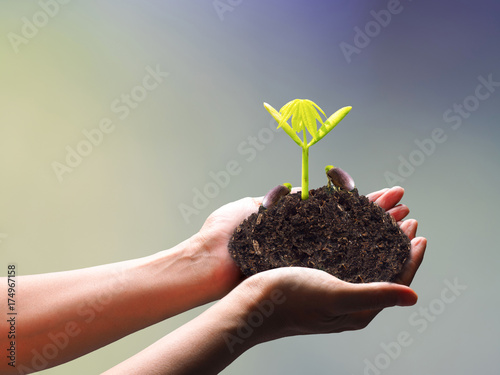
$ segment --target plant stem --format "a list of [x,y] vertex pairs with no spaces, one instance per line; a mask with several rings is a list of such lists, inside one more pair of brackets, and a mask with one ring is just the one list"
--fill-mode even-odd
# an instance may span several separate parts
[[305,200],[309,198],[308,179],[308,150],[309,148],[310,147],[306,146],[302,148],[302,185],[301,200]]

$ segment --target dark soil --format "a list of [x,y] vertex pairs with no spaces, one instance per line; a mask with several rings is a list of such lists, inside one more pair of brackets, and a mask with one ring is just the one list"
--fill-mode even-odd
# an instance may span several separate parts
[[345,281],[356,283],[382,281],[394,281],[400,272],[410,250],[410,240],[400,229],[394,219],[381,208],[356,192],[336,191],[327,187],[311,190],[309,200],[302,201],[299,193],[288,195],[267,210],[261,207],[258,213],[253,214],[243,221],[233,234],[229,244],[229,251],[246,277],[273,268],[293,266],[316,268],[327,272]]

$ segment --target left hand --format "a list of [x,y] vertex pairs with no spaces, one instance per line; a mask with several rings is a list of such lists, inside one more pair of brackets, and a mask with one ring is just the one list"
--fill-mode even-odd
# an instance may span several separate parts
[[263,197],[253,198],[248,197],[227,204],[214,211],[206,220],[199,232],[192,238],[201,250],[208,261],[207,266],[211,268],[211,282],[218,290],[216,293],[220,299],[243,280],[243,275],[231,256],[228,249],[228,244],[234,231],[242,221],[252,214],[257,211],[262,202]]

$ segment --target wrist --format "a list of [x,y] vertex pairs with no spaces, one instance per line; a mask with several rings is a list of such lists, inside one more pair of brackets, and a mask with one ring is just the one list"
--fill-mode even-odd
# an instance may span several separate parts
[[211,236],[204,233],[198,232],[189,239],[189,251],[193,259],[196,264],[194,268],[205,285],[207,292],[211,294],[212,298],[210,301],[221,299],[234,288],[243,280],[243,276],[239,268],[231,257],[227,248],[227,241],[217,236]]
[[248,329],[248,320],[252,311],[256,308],[255,302],[260,298],[256,295],[244,295],[248,292],[260,292],[254,288],[238,287],[194,319],[180,327],[141,352],[114,368],[110,373],[130,373],[130,369],[134,369],[135,373],[150,373],[163,367],[165,373],[180,374],[217,374],[244,352],[260,342],[266,341],[261,339],[261,327]]
[[142,258],[136,259],[129,273],[130,278],[134,280],[134,289],[137,295],[142,295],[141,305],[147,308],[151,315],[154,323],[215,300],[214,286],[208,282],[210,272],[206,258],[195,243],[190,238],[173,247]]
[[223,326],[221,330],[221,338],[224,344],[224,352],[235,358],[254,346],[272,339],[268,338],[269,332],[267,328],[268,322],[265,322],[273,312],[261,311],[263,307],[262,301],[265,301],[264,293],[260,290],[251,282],[245,280],[207,312],[212,314],[219,322],[223,316]]
[[150,282],[162,285],[167,288],[174,283],[184,298],[191,298],[191,308],[222,298],[241,281],[241,274],[226,250],[224,256],[215,252],[216,244],[198,233],[170,249],[159,252],[143,259],[142,266],[146,268],[147,274],[152,276]]
[[283,333],[287,323],[286,316],[283,315],[283,306],[287,300],[286,291],[275,283],[266,278],[262,278],[260,273],[245,280],[228,295],[223,301],[227,299],[239,308],[240,312],[234,343],[249,346],[245,350],[257,344],[277,339],[286,335]]

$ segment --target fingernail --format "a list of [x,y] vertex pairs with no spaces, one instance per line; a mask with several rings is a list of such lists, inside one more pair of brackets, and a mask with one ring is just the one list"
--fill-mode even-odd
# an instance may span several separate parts
[[415,237],[413,240],[415,246],[423,244],[426,245],[427,243],[427,239],[424,237]]

